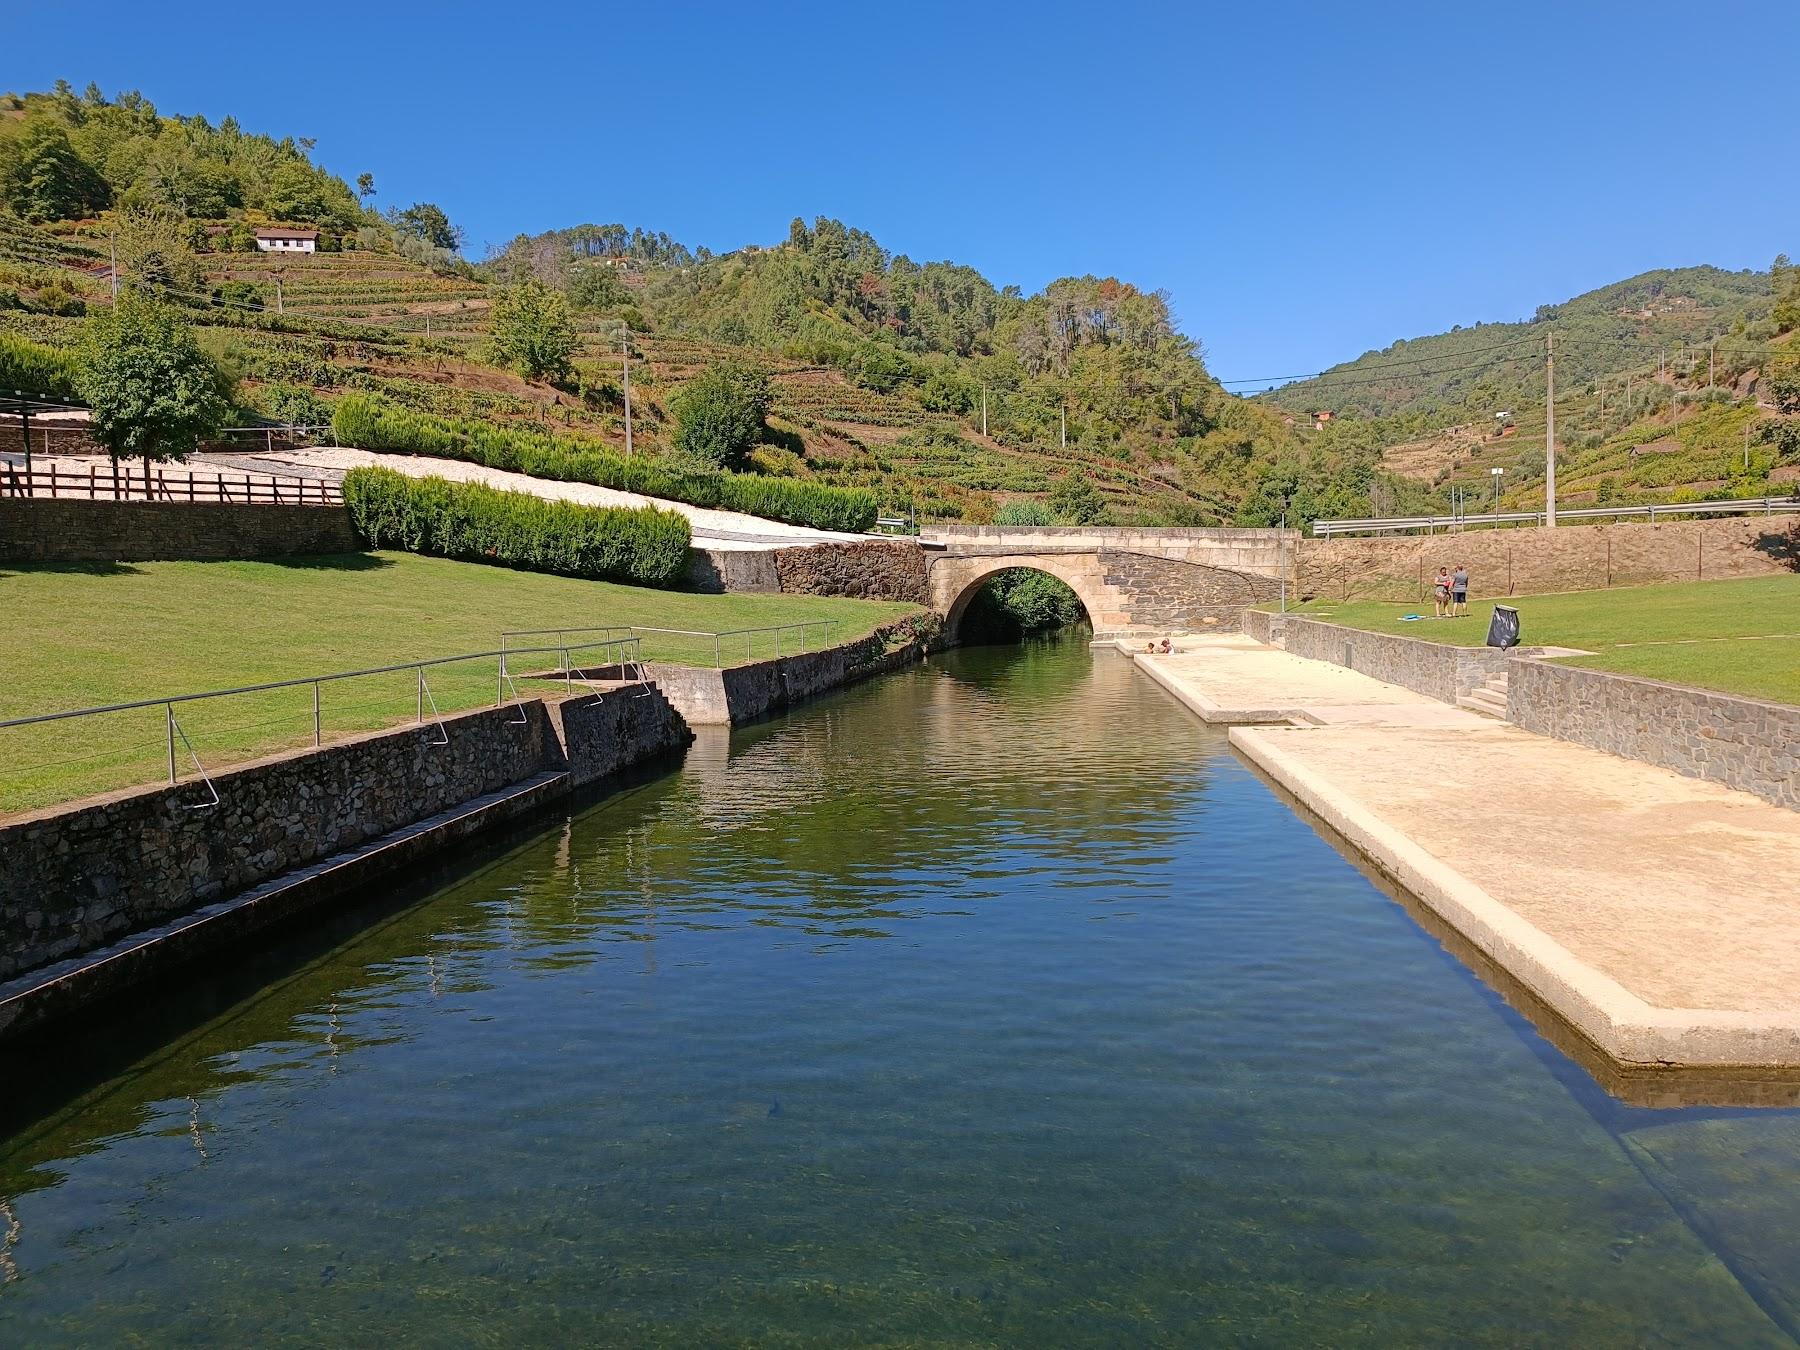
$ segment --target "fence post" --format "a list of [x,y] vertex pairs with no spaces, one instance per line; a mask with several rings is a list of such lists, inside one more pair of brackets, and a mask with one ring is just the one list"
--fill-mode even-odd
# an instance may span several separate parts
[[175,742],[175,722],[172,709],[172,702],[165,702],[166,724],[166,742],[168,779],[171,786],[177,782]]
[[424,696],[424,683],[422,667],[415,667],[415,672],[417,679],[416,697],[417,705],[416,722],[422,725]]
[[314,742],[316,748],[322,744],[320,705],[320,689],[319,682],[315,680],[312,687]]

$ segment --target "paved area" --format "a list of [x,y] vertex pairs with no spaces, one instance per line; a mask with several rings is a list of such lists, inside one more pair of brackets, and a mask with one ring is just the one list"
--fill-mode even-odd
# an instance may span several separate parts
[[[1637,1065],[1800,1067],[1800,815],[1743,793],[1514,728],[1330,666],[1295,658],[1241,638],[1204,638],[1170,657],[1134,655],[1165,686],[1218,708],[1243,710],[1249,703],[1288,704],[1300,724],[1235,727],[1232,744],[1614,1061]],[[1262,680],[1292,681],[1274,696],[1255,691]]]

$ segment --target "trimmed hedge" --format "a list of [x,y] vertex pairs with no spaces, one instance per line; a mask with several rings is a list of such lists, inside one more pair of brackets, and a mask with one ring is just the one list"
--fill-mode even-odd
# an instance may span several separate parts
[[0,331],[0,389],[43,395],[55,399],[77,401],[76,378],[77,361],[73,352],[39,343]]
[[671,586],[685,575],[690,535],[687,519],[679,513],[653,507],[631,508],[597,507],[436,478],[414,478],[386,468],[358,467],[345,474],[342,491],[356,528],[370,545],[523,569],[650,586]]
[[745,513],[818,529],[862,533],[874,525],[879,503],[868,490],[827,487],[802,481],[749,474],[683,471],[649,459],[623,457],[593,442],[521,428],[503,427],[471,419],[454,419],[413,412],[378,397],[351,393],[337,403],[333,425],[339,443],[364,449],[441,456],[544,478],[587,483],[700,506]]

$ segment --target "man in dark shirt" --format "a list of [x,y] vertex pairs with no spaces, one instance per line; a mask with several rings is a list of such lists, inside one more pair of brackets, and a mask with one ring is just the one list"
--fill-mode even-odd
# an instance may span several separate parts
[[1469,575],[1466,565],[1458,565],[1452,575],[1451,582],[1452,614],[1460,616],[1466,614],[1466,609],[1469,584]]

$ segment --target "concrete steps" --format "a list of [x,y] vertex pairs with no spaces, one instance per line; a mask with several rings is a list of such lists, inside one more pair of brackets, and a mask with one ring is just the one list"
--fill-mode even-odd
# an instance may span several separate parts
[[1481,687],[1457,699],[1457,706],[1473,712],[1500,720],[1506,720],[1508,709],[1507,687],[1509,682],[1505,673],[1490,677]]

